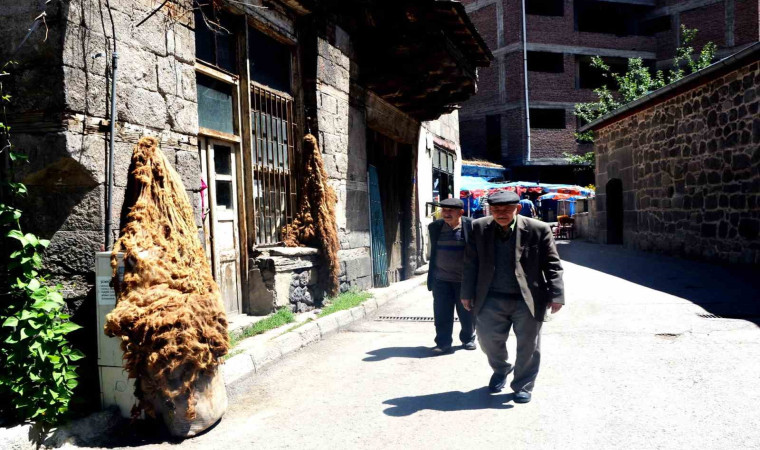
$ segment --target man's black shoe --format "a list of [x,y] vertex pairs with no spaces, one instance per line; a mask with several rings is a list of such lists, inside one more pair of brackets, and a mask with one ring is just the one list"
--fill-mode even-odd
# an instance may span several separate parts
[[439,346],[435,346],[431,351],[435,356],[449,354],[453,353],[451,346],[443,347]]
[[494,373],[490,379],[488,387],[490,391],[494,393],[499,392],[505,387],[507,376],[509,374],[502,374]]
[[530,392],[524,391],[514,392],[514,402],[517,403],[527,403],[531,401],[532,395]]
[[466,350],[476,350],[477,346],[476,342],[474,340],[463,344],[463,348]]

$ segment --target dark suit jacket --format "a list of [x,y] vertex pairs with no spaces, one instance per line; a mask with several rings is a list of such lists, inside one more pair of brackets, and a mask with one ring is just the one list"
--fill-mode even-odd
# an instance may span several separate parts
[[[427,225],[428,227],[430,238],[430,256],[427,283],[428,290],[432,290],[435,279],[435,264],[437,253],[436,244],[440,235],[444,223],[445,223],[443,219],[439,219]],[[462,217],[461,220],[465,243],[465,249],[470,241],[470,236],[472,229],[472,219],[467,217]]]
[[[516,238],[516,265],[515,272],[522,296],[536,320],[544,321],[547,305],[551,302],[564,304],[564,289],[562,277],[563,271],[549,225],[540,221],[517,215],[515,228]],[[495,229],[498,225],[491,216],[474,220],[469,244],[465,250],[464,270],[460,298],[474,300],[473,312],[477,315],[482,307],[494,276],[500,276],[495,271]]]

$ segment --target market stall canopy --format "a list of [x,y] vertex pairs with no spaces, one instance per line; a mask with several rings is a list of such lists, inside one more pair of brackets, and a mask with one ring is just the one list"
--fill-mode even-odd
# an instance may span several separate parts
[[555,184],[543,184],[543,192],[557,193],[574,195],[579,196],[583,198],[595,196],[595,191],[591,189],[575,185]]
[[540,200],[556,200],[573,201],[587,199],[592,197],[581,195],[568,194],[566,193],[551,192],[546,194],[544,194],[537,198]]
[[537,193],[541,194],[550,193],[566,194],[578,196],[583,198],[595,196],[594,190],[576,185],[558,184],[543,184],[532,182],[516,181],[505,183],[490,182],[483,178],[470,176],[462,176],[460,183],[460,197],[464,198],[468,196],[478,197],[495,192],[505,190],[514,191],[521,195],[526,192]]
[[482,202],[490,195],[499,191],[512,191],[520,195],[527,192],[541,194],[539,200],[566,200],[573,201],[577,199],[594,198],[595,192],[591,189],[575,185],[559,184],[544,184],[533,182],[516,181],[505,183],[491,182],[481,177],[463,176],[460,179],[460,197],[465,203],[467,211],[476,211],[482,209]]

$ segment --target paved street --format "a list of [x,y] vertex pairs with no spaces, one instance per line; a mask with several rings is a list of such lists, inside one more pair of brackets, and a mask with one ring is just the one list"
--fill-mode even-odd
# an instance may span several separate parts
[[[493,396],[484,388],[491,373],[482,352],[458,349],[452,356],[428,357],[427,348],[433,346],[433,323],[366,320],[277,364],[232,398],[230,410],[219,425],[204,435],[182,443],[182,448],[213,449],[283,448],[318,449],[463,449],[518,448],[573,449],[611,448],[640,449],[737,449],[760,448],[757,408],[760,403],[760,342],[758,284],[751,276],[708,265],[576,241],[559,246],[565,268],[567,306],[544,327],[542,367],[531,404],[513,404],[509,390]],[[380,309],[378,316],[432,316],[432,298],[419,279],[421,285]],[[704,318],[698,314],[735,315],[742,319]],[[176,444],[163,442],[145,448],[170,448]]]

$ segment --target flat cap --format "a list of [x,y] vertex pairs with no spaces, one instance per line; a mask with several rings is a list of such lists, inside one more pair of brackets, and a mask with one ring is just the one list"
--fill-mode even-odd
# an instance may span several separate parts
[[520,198],[515,192],[509,191],[500,191],[488,196],[488,201],[489,205],[510,205],[519,204]]
[[462,200],[455,198],[447,198],[436,204],[438,206],[442,208],[464,209],[464,204]]

